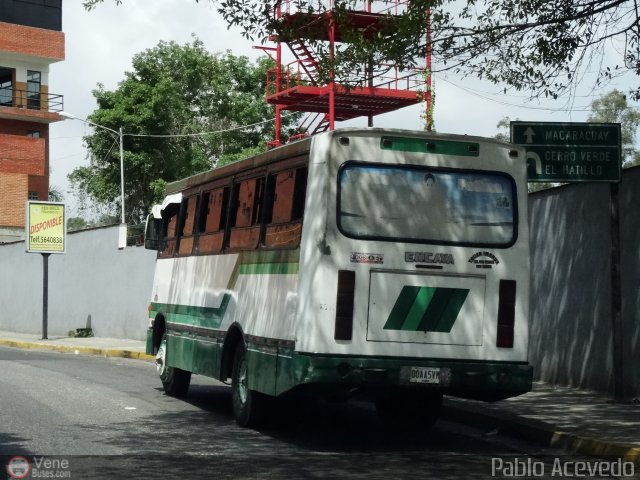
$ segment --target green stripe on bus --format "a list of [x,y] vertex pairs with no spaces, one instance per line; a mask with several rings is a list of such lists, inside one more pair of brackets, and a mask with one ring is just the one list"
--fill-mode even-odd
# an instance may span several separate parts
[[[440,332],[446,333],[450,332],[458,316],[467,297],[469,290],[463,289],[446,289],[446,296],[443,300],[444,305],[443,309],[437,317],[438,319],[436,323],[429,329],[425,329],[425,331]],[[426,315],[429,314],[428,310]]]
[[239,274],[298,274],[299,268],[300,248],[293,250],[254,251],[246,252],[240,252],[237,259],[227,285],[227,289],[232,290],[235,288]]
[[387,330],[420,331],[449,333],[455,322],[469,293],[468,289],[404,286],[383,328]]
[[239,253],[239,260],[240,264],[283,263],[298,263],[300,256],[300,249],[298,248],[294,250],[270,250],[262,251],[258,250],[254,251],[244,251]]
[[398,330],[402,329],[402,326],[411,308],[420,289],[419,287],[404,286],[390,314],[384,327],[384,329]]
[[297,274],[299,269],[299,263],[262,263],[260,264],[241,264],[239,268],[239,274],[242,275],[281,274]]
[[224,294],[220,307],[204,307],[189,305],[154,303],[151,304],[153,317],[160,312],[165,316],[166,321],[170,322],[210,328],[218,328],[222,322],[231,298],[231,294]]
[[399,151],[448,155],[464,156],[469,157],[479,157],[479,143],[473,142],[465,142],[430,138],[430,139],[411,137],[399,137],[385,136],[381,138],[380,147],[383,150]]
[[413,305],[410,310],[400,330],[417,331],[424,314],[432,299],[436,290],[435,288],[427,287],[420,288]]

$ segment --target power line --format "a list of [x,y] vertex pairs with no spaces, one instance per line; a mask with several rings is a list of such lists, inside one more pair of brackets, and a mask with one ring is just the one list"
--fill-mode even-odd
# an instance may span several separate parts
[[76,153],[67,155],[60,157],[55,158],[50,160],[52,162],[58,161],[61,160],[68,158],[77,156],[82,155],[83,155],[87,152],[78,152],[80,153]]
[[[169,138],[192,137],[197,137],[218,134],[247,129],[272,122],[276,120],[276,117],[267,120],[247,125],[240,126],[232,128],[206,132],[202,132],[181,134],[137,134],[123,133],[123,136],[136,137],[159,138]],[[298,112],[293,112],[281,116],[285,118],[296,114]]]
[[[480,93],[476,90],[461,86],[445,78],[437,77],[441,80],[451,85],[464,91],[469,94],[490,102],[512,107],[533,110],[538,110],[556,112],[593,112],[593,109],[591,105],[587,106],[561,108],[541,107],[522,105],[515,104],[488,97]],[[628,105],[626,108],[640,111],[640,107]]]
[[520,108],[532,110],[539,110],[557,112],[580,112],[578,111],[588,112],[593,111],[591,107],[582,106],[577,108],[559,108],[541,107],[522,105],[515,104],[491,98],[464,87],[444,78],[439,79],[451,85],[464,91],[469,94],[490,102],[493,102],[499,104],[516,108]]

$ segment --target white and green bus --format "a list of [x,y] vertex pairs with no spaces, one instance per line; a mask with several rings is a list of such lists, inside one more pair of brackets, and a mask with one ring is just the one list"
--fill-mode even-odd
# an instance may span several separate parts
[[263,417],[268,399],[292,392],[337,396],[357,395],[374,401],[379,415],[385,419],[430,425],[437,417],[443,394],[492,401],[522,394],[531,389],[532,369],[528,362],[528,239],[526,162],[523,148],[486,138],[370,128],[337,130],[318,135],[170,184],[163,204],[154,207],[147,223],[146,247],[158,250],[151,304],[147,352],[156,355],[158,372],[168,395],[185,396],[193,373],[231,382],[234,414],[238,425],[253,426]]

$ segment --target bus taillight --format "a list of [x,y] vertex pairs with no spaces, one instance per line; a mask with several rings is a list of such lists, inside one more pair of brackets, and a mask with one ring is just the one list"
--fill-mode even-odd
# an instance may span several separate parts
[[352,340],[355,282],[355,271],[339,270],[338,275],[336,305],[336,314],[334,340]]
[[497,325],[497,339],[496,346],[503,348],[513,348],[514,338],[515,307],[516,291],[516,281],[512,280],[501,280],[499,286],[499,303]]

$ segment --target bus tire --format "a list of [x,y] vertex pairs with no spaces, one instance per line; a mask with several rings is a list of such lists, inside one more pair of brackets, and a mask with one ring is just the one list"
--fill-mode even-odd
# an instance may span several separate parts
[[379,395],[375,402],[377,416],[385,426],[396,428],[416,428],[423,431],[432,428],[439,416],[442,404],[443,394],[439,391],[404,391],[400,392],[391,392]]
[[168,366],[166,362],[167,357],[166,352],[166,336],[163,338],[156,355],[156,368],[166,394],[175,397],[182,397],[186,395],[190,385],[191,373],[177,368]]
[[247,380],[248,378],[248,365],[246,359],[246,349],[242,341],[235,349],[232,368],[232,401],[234,417],[237,424],[242,427],[250,428],[258,426],[263,422],[267,399],[265,395],[248,388]]

